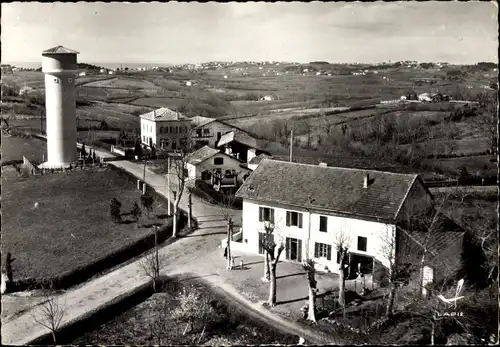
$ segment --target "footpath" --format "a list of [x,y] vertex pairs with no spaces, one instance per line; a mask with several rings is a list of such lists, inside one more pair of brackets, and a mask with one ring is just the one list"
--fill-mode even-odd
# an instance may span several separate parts
[[[210,272],[210,263],[207,270],[207,255],[214,252],[220,244],[220,240],[226,235],[226,221],[222,218],[220,207],[212,205],[193,195],[193,216],[198,222],[198,229],[188,236],[180,237],[174,242],[160,249],[160,254],[165,257],[165,262],[161,272],[167,276],[182,273],[192,273],[198,275],[204,275]],[[99,277],[91,280],[60,295],[59,299],[66,309],[66,313],[61,323],[61,327],[69,325],[94,313],[107,305],[140,289],[148,283],[149,279],[141,270],[140,259]],[[36,339],[50,333],[47,329],[34,322],[32,314],[36,315],[40,313],[41,306],[37,306],[1,325],[2,345],[25,345]],[[211,283],[216,287],[221,288],[245,307],[256,310],[269,321],[280,326],[289,333],[306,336],[309,343],[325,343],[325,339],[316,336],[296,323],[287,321],[276,315],[253,303],[228,284],[220,279]],[[160,194],[167,196],[166,181],[164,176],[152,172],[146,168],[146,183],[151,186]],[[126,161],[115,161],[108,164],[121,168],[142,179],[143,173],[143,165]],[[236,225],[241,225],[241,211],[234,210],[233,217]],[[187,194],[183,194],[180,203],[181,209],[187,209]]]

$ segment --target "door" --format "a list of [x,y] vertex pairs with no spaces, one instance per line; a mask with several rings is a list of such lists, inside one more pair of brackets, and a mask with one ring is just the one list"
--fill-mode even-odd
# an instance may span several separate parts
[[173,140],[171,146],[172,150],[176,150],[177,145],[177,141],[175,140]]
[[217,143],[218,143],[222,135],[221,136],[221,132],[217,132]]
[[289,260],[301,262],[302,258],[302,240],[301,240],[294,238],[287,238],[286,241],[286,258]]

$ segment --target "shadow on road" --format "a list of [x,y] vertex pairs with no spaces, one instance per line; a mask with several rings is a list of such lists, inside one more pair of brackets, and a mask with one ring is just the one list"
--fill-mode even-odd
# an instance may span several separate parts
[[[224,235],[227,233],[224,231],[220,231],[222,232],[205,233],[203,234],[197,234],[191,235],[179,236],[183,238],[190,237],[198,237],[202,236],[219,235]],[[201,228],[199,229],[203,229],[205,228]]]
[[307,273],[305,272],[298,272],[300,273],[289,274],[275,277],[277,278],[275,279],[279,279],[289,277],[297,276],[301,275],[305,275]]

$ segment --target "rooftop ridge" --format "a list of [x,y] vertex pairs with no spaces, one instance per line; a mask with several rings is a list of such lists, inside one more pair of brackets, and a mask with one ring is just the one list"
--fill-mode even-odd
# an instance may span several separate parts
[[360,172],[360,171],[371,172],[389,174],[393,175],[402,176],[415,177],[419,175],[417,174],[411,174],[399,173],[387,171],[383,171],[371,169],[351,168],[342,167],[334,166],[320,166],[316,164],[299,163],[279,160],[272,158],[264,158],[263,161],[266,160],[283,163],[290,165],[298,165],[305,166],[322,168],[327,169],[339,169]]

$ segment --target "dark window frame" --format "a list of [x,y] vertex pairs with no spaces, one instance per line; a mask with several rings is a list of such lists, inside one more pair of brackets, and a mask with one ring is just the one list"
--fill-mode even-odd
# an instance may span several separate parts
[[357,244],[357,250],[366,252],[367,250],[367,237],[359,236],[358,235]]
[[[326,216],[320,216],[319,219],[319,231],[322,232],[327,232],[328,228],[328,217]],[[322,228],[323,227],[325,228]]]

